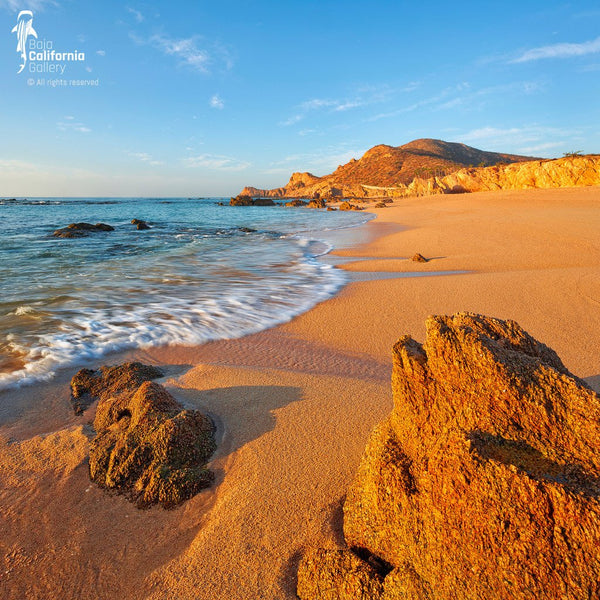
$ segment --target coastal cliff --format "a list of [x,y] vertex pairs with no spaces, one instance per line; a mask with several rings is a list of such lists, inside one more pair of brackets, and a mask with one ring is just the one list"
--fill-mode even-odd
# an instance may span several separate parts
[[394,405],[391,416],[374,429],[344,505],[344,535],[348,548],[308,550],[299,565],[298,594],[303,600],[409,599],[542,598],[588,599],[600,595],[598,546],[600,542],[600,397],[566,369],[556,353],[527,334],[517,323],[462,312],[451,317],[434,316],[427,319],[427,337],[423,346],[406,335],[395,344],[392,382]]

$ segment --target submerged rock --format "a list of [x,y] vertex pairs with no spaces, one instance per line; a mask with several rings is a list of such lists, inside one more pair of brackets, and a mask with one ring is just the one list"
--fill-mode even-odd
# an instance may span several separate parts
[[146,221],[145,221],[135,218],[131,220],[131,224],[136,225],[137,230],[149,230],[150,228]]
[[70,223],[67,227],[56,230],[53,234],[54,237],[67,238],[74,238],[83,237],[91,233],[100,232],[107,232],[114,231],[114,227],[103,223],[92,224],[84,222],[78,223]]
[[357,560],[372,556],[388,568],[374,572],[357,567],[355,559],[315,554],[306,556],[299,571],[298,594],[305,600],[361,598],[356,591],[357,572],[361,572],[360,589],[373,589],[370,599],[397,599],[561,598],[576,600],[600,597],[600,415],[600,397],[566,369],[555,352],[528,335],[518,324],[464,312],[451,317],[430,317],[427,321],[427,337],[423,346],[405,335],[395,346],[392,382],[394,403],[392,414],[373,431],[344,507],[344,535],[349,548],[358,549]]
[[98,370],[82,369],[71,379],[71,402],[76,414],[81,414],[90,404],[96,400],[113,396],[126,392],[134,392],[143,382],[163,377],[162,371],[155,367],[136,362],[132,362],[114,366],[103,366]]

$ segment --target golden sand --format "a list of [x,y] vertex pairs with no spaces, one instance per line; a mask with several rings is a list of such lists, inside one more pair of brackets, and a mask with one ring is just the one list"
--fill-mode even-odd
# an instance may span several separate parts
[[[391,346],[402,333],[423,341],[426,316],[467,310],[517,321],[534,337],[555,349],[569,369],[599,390],[600,386],[600,187],[480,193],[404,199],[376,212],[379,218],[365,226],[375,238],[367,245],[344,251],[349,271],[387,272],[388,278],[351,283],[339,295],[283,326],[238,340],[217,342],[191,348],[171,347],[110,358],[111,364],[129,357],[165,367],[167,388],[185,405],[207,411],[219,426],[219,448],[211,465],[217,476],[215,486],[172,511],[153,508],[141,512],[121,496],[110,496],[89,482],[86,459],[93,407],[81,417],[71,415],[67,373],[51,384],[0,394],[0,596],[7,599],[38,598],[139,598],[216,600],[295,599],[296,569],[301,551],[308,545],[333,546],[341,537],[341,504],[373,426],[391,411]],[[417,252],[432,260],[416,264],[408,259]],[[455,275],[433,275],[445,271],[465,271]],[[403,277],[430,272],[431,276]]]

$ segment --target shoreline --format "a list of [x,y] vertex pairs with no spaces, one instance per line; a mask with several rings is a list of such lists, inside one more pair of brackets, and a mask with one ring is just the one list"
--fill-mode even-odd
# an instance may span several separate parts
[[[185,404],[218,417],[222,440],[211,464],[217,478],[214,486],[175,509],[138,511],[121,496],[110,496],[88,481],[86,456],[92,407],[80,418],[70,414],[68,379],[4,392],[19,397],[22,418],[8,426],[3,415],[0,438],[16,440],[11,445],[0,440],[0,475],[5,483],[0,499],[6,518],[0,529],[0,546],[6,564],[0,564],[0,584],[7,598],[45,598],[60,589],[63,597],[158,598],[295,598],[295,571],[301,551],[308,546],[334,547],[341,542],[341,505],[372,428],[389,413],[392,404],[390,386],[392,344],[405,333],[422,342],[426,315],[467,310],[517,321],[537,339],[555,349],[567,367],[598,391],[600,382],[600,244],[597,240],[599,187],[481,193],[401,199],[388,208],[371,210],[378,217],[361,226],[374,234],[365,242],[330,254],[348,273],[372,273],[374,280],[347,283],[336,295],[284,324],[243,338],[211,342],[198,346],[172,346],[109,355],[98,364],[131,359],[167,367],[166,387]],[[433,261],[413,264],[409,259],[417,251]],[[426,273],[433,276],[402,278],[403,274]],[[464,271],[437,277],[439,271]]]

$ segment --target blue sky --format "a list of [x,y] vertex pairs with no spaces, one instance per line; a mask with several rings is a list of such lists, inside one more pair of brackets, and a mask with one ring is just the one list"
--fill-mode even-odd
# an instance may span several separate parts
[[[569,151],[600,152],[600,7],[597,1],[441,2],[293,0],[251,1],[138,2],[51,0],[0,0],[0,196],[200,196],[237,194],[244,185],[273,187],[285,184],[293,171],[310,171],[321,176],[380,142],[398,146],[416,138],[431,137],[468,144],[482,149],[554,157]],[[28,72],[17,73],[22,60],[16,50],[17,36],[12,31],[20,11],[31,10],[38,41],[51,41],[56,52],[85,51],[86,60],[67,64],[64,75]],[[97,86],[50,86],[50,80],[92,80]]]

